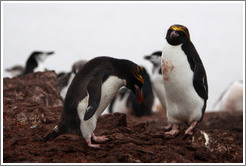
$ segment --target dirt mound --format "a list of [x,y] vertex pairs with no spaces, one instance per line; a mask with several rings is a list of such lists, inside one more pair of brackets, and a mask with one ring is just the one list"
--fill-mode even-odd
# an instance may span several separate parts
[[61,162],[70,163],[78,162],[76,163],[102,163],[106,162],[115,163],[124,162],[137,163],[141,162],[154,163],[160,163],[193,162],[197,163],[204,162],[243,162],[243,112],[228,113],[230,112],[206,113],[203,121],[199,123],[192,136],[184,136],[184,130],[176,137],[168,137],[164,135],[164,126],[167,124],[165,114],[162,112],[153,113],[152,115],[139,118],[129,115],[118,113],[104,115],[99,118],[95,134],[98,135],[105,135],[110,139],[106,142],[101,144],[101,149],[88,148],[81,136],[69,134],[65,134],[45,143],[41,141],[41,138],[51,131],[58,122],[62,108],[62,101],[59,95],[57,78],[55,72],[44,72],[11,79],[5,78],[3,82],[3,163],[13,162],[22,163],[28,162],[41,163]]

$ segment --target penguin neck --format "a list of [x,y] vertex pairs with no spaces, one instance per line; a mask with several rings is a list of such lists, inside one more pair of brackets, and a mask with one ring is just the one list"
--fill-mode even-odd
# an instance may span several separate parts
[[133,63],[127,60],[117,60],[117,62],[116,60],[114,64],[113,62],[113,65],[116,70],[116,72],[119,78],[120,77],[121,79],[128,80],[126,79],[130,76],[128,75],[131,75],[131,70],[132,66],[131,63]]
[[161,64],[157,64],[153,66],[152,71],[153,74],[158,73],[161,67]]
[[34,72],[38,72],[38,71],[42,72],[45,71],[44,65],[42,64],[44,64],[43,61],[37,58],[35,58],[37,65],[37,66],[34,70]]

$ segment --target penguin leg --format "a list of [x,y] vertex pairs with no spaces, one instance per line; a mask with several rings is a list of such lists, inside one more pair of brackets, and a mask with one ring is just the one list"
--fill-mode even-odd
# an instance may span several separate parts
[[103,142],[109,140],[106,136],[95,136],[94,132],[92,135],[92,139],[95,141],[101,143],[99,142]]
[[98,144],[92,144],[91,139],[92,138],[88,138],[87,137],[86,142],[89,147],[96,148],[100,148],[100,145]]
[[172,125],[172,130],[168,132],[165,132],[165,135],[175,135],[179,133],[179,129],[180,125],[175,123],[175,124]]
[[192,128],[196,128],[195,127],[198,122],[199,121],[193,121],[189,127],[189,129],[188,127],[185,131],[185,134],[192,135],[193,134],[192,130],[194,129]]

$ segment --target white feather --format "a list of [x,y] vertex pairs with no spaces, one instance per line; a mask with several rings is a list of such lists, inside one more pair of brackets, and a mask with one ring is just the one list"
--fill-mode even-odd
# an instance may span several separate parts
[[84,122],[84,117],[89,101],[89,95],[87,92],[87,96],[79,102],[77,109],[79,117],[81,121],[80,129],[81,129],[82,134],[85,139],[90,138],[94,130],[95,130],[98,117],[102,114],[105,109],[109,104],[112,100],[118,91],[121,87],[126,85],[126,80],[120,79],[118,77],[114,76],[110,76],[102,85],[101,96],[100,103],[95,113],[89,120],[85,121]]
[[[191,122],[195,120],[199,120],[202,115],[202,108],[204,104],[203,100],[197,93],[194,88],[193,83],[193,72],[190,67],[187,57],[183,51],[180,45],[174,46],[170,45],[167,41],[165,41],[163,50],[162,55],[162,72],[164,75],[164,83],[166,92],[167,100],[167,114],[168,120],[172,123]],[[169,66],[168,71],[164,72],[164,65]]]

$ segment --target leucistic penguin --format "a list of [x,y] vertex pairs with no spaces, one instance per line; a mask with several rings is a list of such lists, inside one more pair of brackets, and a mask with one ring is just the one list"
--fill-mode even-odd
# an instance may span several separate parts
[[152,71],[152,75],[151,78],[154,91],[161,104],[165,111],[166,109],[166,97],[164,83],[161,68],[161,57],[162,53],[161,51],[158,51],[154,52],[150,55],[148,55],[144,56],[144,59],[149,60],[153,65]]
[[151,115],[152,111],[152,107],[154,102],[154,96],[152,88],[152,86],[149,75],[144,67],[143,68],[143,72],[145,76],[145,79],[143,87],[143,100],[140,104],[138,101],[135,94],[130,90],[129,90],[126,88],[121,88],[117,95],[116,96],[112,101],[109,107],[109,111],[110,113],[115,112],[119,112],[130,113],[138,117],[142,116]]
[[191,125],[185,130],[185,134],[193,135],[192,130],[198,122],[202,120],[206,107],[208,96],[208,89],[206,73],[202,62],[199,55],[190,39],[190,35],[188,30],[185,26],[181,25],[172,25],[168,30],[166,35],[166,39],[164,43],[164,47],[162,53],[162,72],[164,80],[164,84],[166,92],[167,100],[167,114],[168,120],[172,125],[172,130],[164,134],[173,135],[179,133],[179,128],[181,123],[184,122]]
[[92,132],[95,130],[98,117],[101,115],[104,110],[115,96],[120,88],[124,86],[131,90],[135,92],[140,103],[143,99],[143,95],[141,89],[144,83],[144,78],[143,69],[136,64],[128,60],[118,59],[113,58],[109,57],[98,57],[93,59],[86,63],[84,67],[76,74],[68,90],[64,101],[64,105],[59,123],[58,124],[51,133],[47,135],[43,140],[46,141],[54,138],[64,133],[75,133],[83,136],[87,143],[89,147],[99,148],[101,146],[98,144],[92,144],[91,139],[97,142],[102,142],[108,139],[104,136],[97,136]]
[[222,111],[242,111],[243,109],[243,82],[242,80],[238,80],[231,83],[224,91],[219,98],[215,104],[215,106],[219,107],[217,109],[217,110]]
[[45,71],[45,69],[43,63],[46,58],[50,55],[54,54],[54,52],[48,52],[34,51],[30,56],[27,61],[26,64],[25,69],[22,75],[25,75],[31,73],[40,71],[41,72]]

